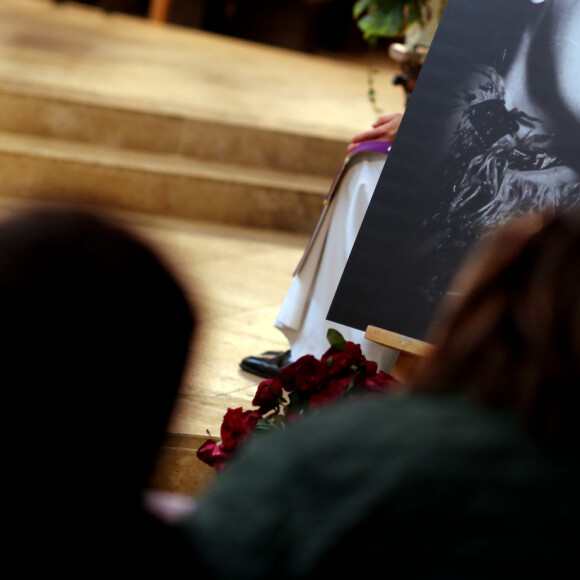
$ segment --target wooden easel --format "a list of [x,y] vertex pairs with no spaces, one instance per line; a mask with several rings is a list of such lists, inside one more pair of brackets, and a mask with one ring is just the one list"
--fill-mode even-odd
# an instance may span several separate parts
[[369,325],[366,330],[365,335],[366,339],[399,352],[397,360],[391,372],[392,375],[399,380],[404,381],[410,374],[423,357],[431,354],[434,348],[431,344],[415,339]]

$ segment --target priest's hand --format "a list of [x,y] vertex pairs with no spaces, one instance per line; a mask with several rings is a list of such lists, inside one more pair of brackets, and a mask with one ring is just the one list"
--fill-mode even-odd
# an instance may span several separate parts
[[378,118],[376,122],[372,125],[372,129],[356,135],[352,139],[347,148],[350,153],[361,143],[367,141],[393,141],[398,131],[403,115],[400,113],[392,113],[394,114],[384,115]]

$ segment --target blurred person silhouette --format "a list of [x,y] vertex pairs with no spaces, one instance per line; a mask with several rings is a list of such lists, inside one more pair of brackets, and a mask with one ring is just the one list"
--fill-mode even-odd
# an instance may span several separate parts
[[96,215],[76,209],[36,209],[17,213],[0,224],[0,351],[5,411],[10,433],[5,470],[9,503],[9,556],[16,558],[19,574],[50,572],[66,577],[97,573],[137,573],[181,570],[192,562],[178,534],[144,507],[141,494],[147,489],[166,430],[188,356],[196,319],[194,308],[175,276],[154,252],[132,232]]
[[276,578],[362,577],[380,570],[390,578],[500,578],[532,576],[575,579],[579,572],[580,508],[577,498],[580,483],[578,410],[580,402],[580,222],[579,214],[529,215],[509,222],[487,236],[458,275],[448,295],[439,327],[433,331],[434,353],[421,364],[412,379],[398,391],[378,398],[336,403],[272,435],[257,437],[221,474],[213,487],[202,497],[184,529],[207,570],[215,578],[241,579]]

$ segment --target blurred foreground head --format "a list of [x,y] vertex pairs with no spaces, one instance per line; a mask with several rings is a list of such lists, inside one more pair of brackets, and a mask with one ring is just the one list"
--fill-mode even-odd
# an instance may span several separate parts
[[580,441],[580,429],[577,425],[577,410],[580,403],[580,215],[563,213],[555,215],[528,215],[511,221],[490,234],[467,262],[456,279],[449,302],[446,306],[444,320],[431,339],[437,350],[420,368],[414,381],[418,389],[428,385],[441,390],[463,390],[488,407],[515,411],[533,430],[547,438],[576,443]]
[[[171,413],[188,354],[195,316],[178,282],[149,247],[128,231],[91,214],[72,210],[34,211],[18,215],[0,224],[0,375],[4,393],[4,415],[11,430],[11,473],[33,497],[60,493],[72,499],[88,494],[94,504],[130,496],[146,486]],[[67,508],[60,506],[63,516]]]

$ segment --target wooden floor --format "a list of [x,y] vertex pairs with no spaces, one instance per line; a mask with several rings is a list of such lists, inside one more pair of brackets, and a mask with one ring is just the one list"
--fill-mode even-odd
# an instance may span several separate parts
[[[56,6],[47,0],[0,0],[0,99],[9,95],[11,105],[29,102],[31,98],[63,103],[76,113],[67,117],[65,108],[42,120],[42,127],[26,125],[35,108],[29,106],[27,114],[0,115],[2,146],[18,132],[20,151],[31,146],[29,139],[54,138],[64,124],[79,120],[77,103],[115,113],[117,122],[87,124],[87,131],[108,131],[105,146],[110,147],[111,135],[131,112],[154,121],[150,147],[154,147],[154,136],[175,119],[217,123],[234,133],[244,126],[261,135],[282,132],[347,143],[352,134],[368,128],[376,116],[366,97],[368,66],[342,59],[312,56],[212,35],[200,31],[164,25],[68,4]],[[202,326],[168,437],[168,447],[193,449],[208,432],[217,436],[223,415],[228,407],[249,406],[259,379],[240,370],[238,363],[245,356],[272,348],[287,349],[286,340],[272,325],[308,237],[306,233],[252,228],[139,212],[114,210],[110,215],[147,236],[172,263],[201,310]],[[403,111],[403,91],[389,82],[395,67],[385,59],[378,80],[379,101],[386,111]],[[193,490],[191,459],[178,454],[171,459],[172,471],[178,462],[189,463],[170,488]],[[29,201],[0,197],[0,207],[4,213]],[[122,154],[121,137],[103,158]],[[80,140],[94,136],[77,136],[67,146],[81,149]],[[198,134],[199,141],[219,139],[215,134]],[[54,151],[52,143],[41,141],[39,147]],[[342,144],[336,159],[336,170],[342,161]],[[259,142],[267,159],[268,143]],[[11,157],[2,168],[8,171],[13,162]],[[319,175],[323,187],[332,180]],[[61,172],[64,161],[57,158],[57,170]],[[20,123],[5,128],[14,118]]]
[[123,216],[134,226],[147,236],[175,267],[200,308],[202,325],[193,356],[193,364],[187,374],[182,390],[181,404],[172,426],[172,432],[178,434],[204,435],[208,429],[217,436],[222,417],[228,405],[249,407],[260,379],[241,370],[238,365],[241,359],[250,354],[257,354],[269,348],[288,349],[284,336],[272,326],[278,310],[292,279],[292,272],[302,253],[307,239],[305,235],[225,226],[197,222],[138,216]]

